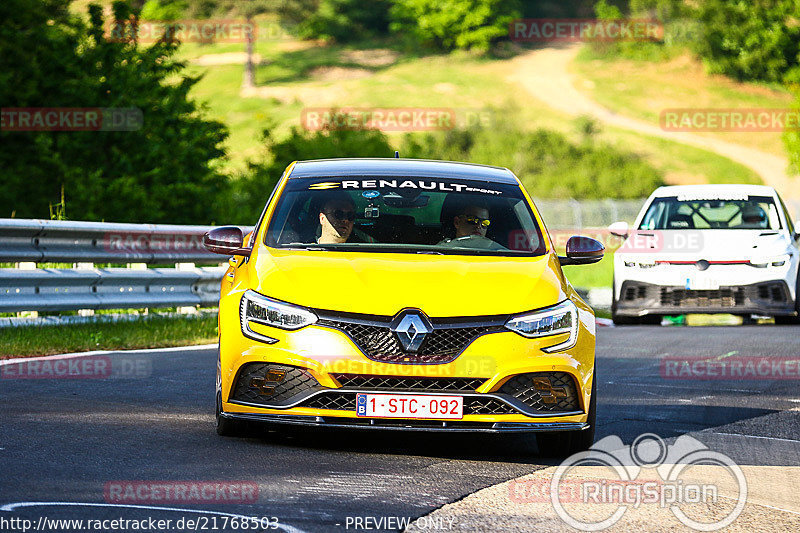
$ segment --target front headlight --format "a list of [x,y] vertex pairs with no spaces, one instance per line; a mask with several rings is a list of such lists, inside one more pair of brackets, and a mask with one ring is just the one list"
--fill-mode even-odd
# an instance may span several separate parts
[[255,323],[287,330],[296,330],[314,323],[319,319],[314,313],[304,308],[268,298],[253,291],[249,290],[243,295],[240,306],[241,328],[244,335],[249,338],[272,344],[278,340],[257,333],[251,330],[249,323]]
[[758,259],[750,259],[750,265],[759,268],[765,268],[769,266],[778,267],[784,266],[791,258],[791,254],[784,254],[782,255],[768,258]]
[[577,308],[573,302],[568,299],[553,307],[530,313],[513,317],[506,322],[505,327],[527,338],[536,338],[547,337],[559,334],[569,333],[569,338],[563,342],[541,349],[545,352],[550,353],[571,348],[576,344],[579,318]]

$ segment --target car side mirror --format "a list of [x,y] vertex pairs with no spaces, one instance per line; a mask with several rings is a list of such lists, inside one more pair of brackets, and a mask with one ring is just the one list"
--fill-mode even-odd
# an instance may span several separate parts
[[628,223],[623,221],[612,223],[608,228],[610,234],[627,239],[630,229]]
[[579,236],[573,236],[568,239],[566,246],[566,256],[559,256],[560,265],[573,265],[590,264],[598,262],[603,258],[605,248],[603,244],[596,240],[591,238]]
[[796,222],[795,220],[794,229],[794,238],[796,239],[800,239],[800,220],[799,218]]
[[204,234],[203,239],[203,244],[208,251],[219,254],[249,257],[252,251],[252,247],[244,247],[244,231],[239,226],[223,226],[215,228]]

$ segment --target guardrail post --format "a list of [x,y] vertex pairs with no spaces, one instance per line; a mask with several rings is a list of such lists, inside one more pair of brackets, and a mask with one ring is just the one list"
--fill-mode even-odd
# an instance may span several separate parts
[[[33,262],[19,262],[15,264],[16,269],[21,270],[37,270],[37,263]],[[39,311],[21,311],[17,312],[17,316],[24,318],[39,318]],[[38,286],[36,290],[38,293]]]
[[[176,309],[178,314],[199,314],[198,306],[180,306]],[[187,262],[185,263],[176,263],[175,268],[178,271],[196,271],[196,267],[195,263]]]
[[[79,262],[73,264],[73,268],[80,270],[94,270],[94,263],[88,262]],[[78,309],[78,316],[86,317],[95,315],[95,311],[92,309]]]

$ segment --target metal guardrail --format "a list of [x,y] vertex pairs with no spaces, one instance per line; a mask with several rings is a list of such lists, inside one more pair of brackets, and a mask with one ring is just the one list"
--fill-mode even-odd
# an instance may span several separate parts
[[[0,262],[14,263],[24,268],[0,268],[0,312],[88,310],[107,309],[214,306],[218,304],[220,282],[225,271],[225,266],[195,268],[194,263],[220,264],[223,258],[206,250],[202,245],[202,235],[213,226],[191,226],[10,219],[0,219]],[[35,268],[34,263],[70,263],[79,268]],[[126,264],[140,268],[95,268],[94,263]],[[145,265],[174,265],[176,268],[146,268]]]
[[209,252],[202,246],[202,236],[213,226],[196,226],[106,223],[97,222],[57,221],[30,219],[0,219],[0,262],[15,262],[122,263],[173,264],[184,262],[196,262],[219,263],[219,256]]
[[225,271],[225,266],[185,270],[162,268],[141,270],[122,268],[98,269],[0,269],[0,312],[29,311],[58,311],[82,309],[112,309],[190,306],[214,306],[218,304],[220,283]]

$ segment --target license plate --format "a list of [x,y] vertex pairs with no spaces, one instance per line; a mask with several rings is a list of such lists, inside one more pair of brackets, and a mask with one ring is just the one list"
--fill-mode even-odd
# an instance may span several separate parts
[[427,419],[463,419],[463,397],[457,396],[393,394],[374,394],[358,393],[356,413],[358,417],[389,418]]
[[685,288],[688,290],[715,290],[719,289],[720,285],[719,281],[710,276],[694,275],[686,278],[686,284]]

